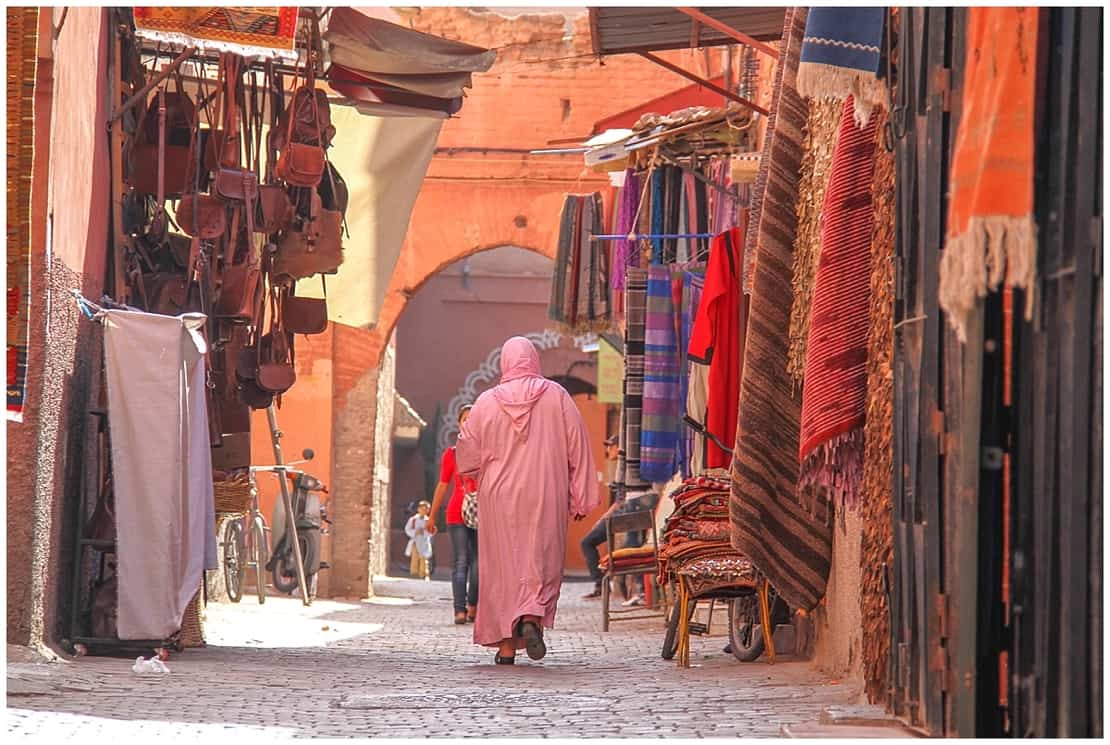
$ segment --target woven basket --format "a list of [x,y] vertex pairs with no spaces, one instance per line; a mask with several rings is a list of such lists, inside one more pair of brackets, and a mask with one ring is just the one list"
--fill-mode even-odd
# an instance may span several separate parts
[[186,608],[179,636],[180,643],[183,648],[196,648],[205,646],[202,611],[202,598],[201,591],[200,589]]
[[215,509],[217,513],[244,513],[250,510],[252,502],[251,490],[249,481],[244,478],[214,482],[214,495]]

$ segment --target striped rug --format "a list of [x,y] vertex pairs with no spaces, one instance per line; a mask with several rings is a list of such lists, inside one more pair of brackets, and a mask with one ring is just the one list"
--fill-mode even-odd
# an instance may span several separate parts
[[668,265],[654,265],[648,268],[644,356],[644,365],[640,468],[642,478],[652,482],[667,482],[676,472],[676,456],[682,411],[680,371],[673,296],[672,270]]
[[810,321],[801,423],[799,456],[801,464],[799,488],[811,496],[828,498],[854,509],[862,479],[863,435],[867,397],[867,364],[871,264],[870,251],[873,216],[871,189],[875,158],[877,117],[872,114],[863,130],[857,126],[853,116],[854,103],[850,97],[844,102],[823,213],[821,251]]
[[640,472],[642,415],[643,411],[646,302],[647,298],[647,269],[630,268],[626,276],[625,303],[626,310],[624,403],[621,448],[624,463],[622,484],[631,489],[643,486],[644,482]]
[[733,547],[748,557],[792,608],[813,609],[825,594],[830,565],[832,534],[825,501],[808,508],[797,497],[800,396],[786,372],[792,292],[792,254],[797,222],[796,208],[807,105],[796,91],[795,82],[807,13],[805,8],[787,9],[782,59],[783,76],[777,104],[762,212],[760,216],[739,409],[738,433],[731,471],[730,521]]

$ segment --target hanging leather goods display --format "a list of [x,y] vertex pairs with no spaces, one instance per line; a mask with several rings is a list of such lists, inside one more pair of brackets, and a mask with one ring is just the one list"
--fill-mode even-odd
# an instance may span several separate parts
[[226,114],[224,125],[224,140],[214,182],[214,192],[224,200],[245,202],[252,210],[257,196],[258,182],[256,174],[248,168],[241,167],[241,138],[239,113],[241,100],[241,77],[236,58],[232,57],[226,66],[225,78],[226,90],[223,103]]
[[295,287],[291,287],[283,301],[282,308],[282,318],[285,329],[292,334],[299,334],[310,335],[323,333],[327,329],[328,319],[326,296],[326,280],[321,274],[321,281],[323,285],[324,299],[294,296]]
[[[225,265],[219,296],[214,311],[217,317],[240,323],[250,323],[254,318],[258,295],[262,286],[262,272],[261,259],[255,245],[253,210],[249,205],[240,208],[247,218],[247,229],[245,233],[240,231],[239,211],[235,213],[233,233],[229,239],[229,263]],[[236,261],[240,252],[244,254],[242,261]]]
[[205,167],[211,173],[217,172],[221,164],[228,162],[238,163],[241,144],[238,132],[227,124],[229,108],[233,105],[228,96],[232,83],[238,76],[238,58],[232,54],[226,53],[221,55],[217,80],[216,117],[211,123],[205,153]]

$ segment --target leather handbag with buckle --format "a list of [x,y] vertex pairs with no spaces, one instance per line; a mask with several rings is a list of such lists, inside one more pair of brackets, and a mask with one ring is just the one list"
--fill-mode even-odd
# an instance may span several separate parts
[[202,182],[207,183],[209,171],[205,169],[202,160],[202,150],[199,140],[199,110],[194,111],[193,132],[190,145],[190,172],[192,176],[189,193],[182,196],[175,212],[176,221],[183,231],[191,236],[206,240],[216,240],[227,231],[227,207],[221,200],[209,194],[201,193]]
[[[286,140],[280,152],[275,171],[277,176],[291,186],[308,187],[315,187],[319,184],[324,173],[326,158],[323,145],[296,141],[294,137],[294,125],[297,119],[292,111],[287,111],[286,117],[287,123],[285,131]],[[317,144],[323,141],[318,97],[314,94],[308,97],[311,101],[312,116]],[[288,109],[296,109],[293,104]]]
[[322,274],[321,281],[324,285],[324,298],[297,297],[293,293],[294,288],[291,288],[282,303],[282,318],[284,328],[292,334],[299,334],[310,335],[322,333],[327,330],[328,320],[326,293],[326,282]]
[[323,209],[319,195],[314,189],[311,195],[312,209],[310,215],[302,221],[300,230],[288,230],[283,233],[270,271],[274,277],[287,277],[294,280],[303,279],[318,273],[324,274],[336,272],[343,261],[342,234],[343,215],[339,212]]

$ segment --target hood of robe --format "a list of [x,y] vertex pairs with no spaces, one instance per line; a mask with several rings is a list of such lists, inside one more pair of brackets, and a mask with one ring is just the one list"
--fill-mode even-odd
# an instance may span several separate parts
[[531,411],[551,382],[542,376],[538,352],[530,340],[523,337],[511,337],[502,347],[500,359],[501,383],[493,389],[493,396],[500,406],[511,418],[514,430],[526,438]]

